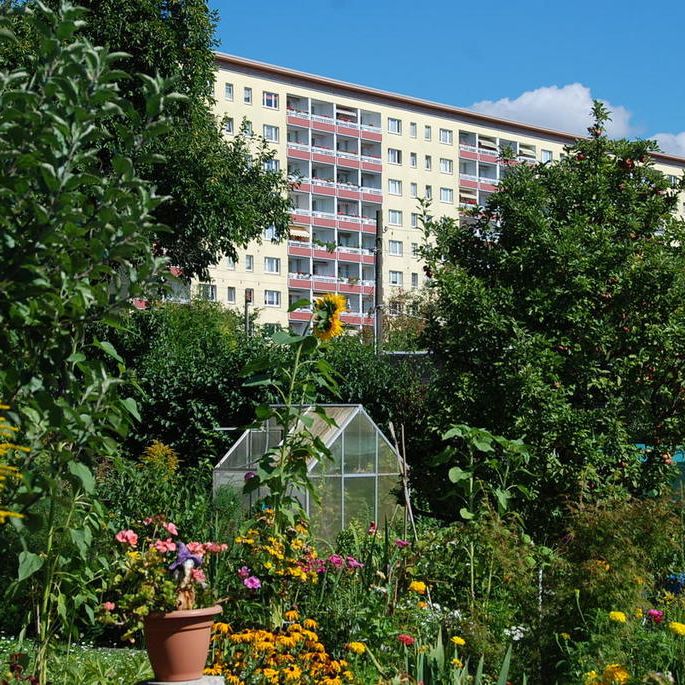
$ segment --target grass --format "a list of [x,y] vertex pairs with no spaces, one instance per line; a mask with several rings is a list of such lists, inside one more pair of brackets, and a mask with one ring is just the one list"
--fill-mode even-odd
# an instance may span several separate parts
[[[52,657],[49,669],[50,685],[132,685],[137,682],[151,678],[152,674],[145,651],[126,648],[101,648],[88,644],[75,644],[68,651],[65,645],[59,648]],[[5,678],[12,684],[8,667],[10,654],[19,652],[27,654],[30,662],[33,645],[25,640],[22,645],[16,638],[0,635],[0,679]]]

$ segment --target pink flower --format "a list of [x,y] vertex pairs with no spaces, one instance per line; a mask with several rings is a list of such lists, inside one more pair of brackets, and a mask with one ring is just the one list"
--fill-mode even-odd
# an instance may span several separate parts
[[333,554],[328,557],[328,562],[336,568],[341,568],[344,564],[344,560],[339,554]]
[[137,546],[138,540],[138,535],[134,531],[130,530],[122,530],[115,535],[115,539],[120,543],[127,544],[133,547]]
[[377,531],[378,527],[375,521],[372,521],[369,526],[367,533],[370,535],[375,535]]
[[176,545],[171,539],[170,537],[165,540],[157,540],[153,543],[153,547],[160,553],[172,552],[176,551]]
[[143,519],[143,524],[146,525],[150,525],[153,521],[152,517],[145,517],[147,518]]
[[654,609],[647,610],[647,619],[655,623],[663,623],[665,615],[663,611]]
[[188,542],[187,547],[188,551],[193,555],[203,556],[205,549],[203,544],[198,542]]
[[205,574],[203,570],[199,568],[193,568],[191,571],[191,576],[192,580],[200,584],[206,584],[206,578]]
[[249,471],[244,474],[244,481],[247,481],[255,477],[256,477],[257,474],[253,471]]
[[346,559],[348,568],[356,569],[357,568],[363,568],[364,564],[360,562],[353,557],[351,556],[347,556]]
[[220,544],[214,542],[204,543],[204,548],[206,552],[211,553],[217,553],[225,551],[228,549],[228,545],[224,543]]
[[243,583],[248,589],[252,590],[256,590],[261,588],[261,582],[256,576],[251,576],[244,579]]
[[116,604],[113,602],[107,601],[102,604],[103,609],[108,612],[112,611],[116,608]]
[[402,549],[407,547],[411,544],[407,541],[402,539],[396,539],[395,541],[395,545],[400,549]]
[[243,566],[238,570],[237,574],[238,572],[239,577],[244,579],[249,577],[251,573],[251,571],[247,566]]
[[416,641],[411,635],[405,634],[400,634],[398,635],[398,639],[404,646],[409,646],[413,645]]
[[167,531],[169,533],[172,535],[176,536],[178,535],[178,531],[174,523],[168,522],[169,523],[164,523],[163,526]]

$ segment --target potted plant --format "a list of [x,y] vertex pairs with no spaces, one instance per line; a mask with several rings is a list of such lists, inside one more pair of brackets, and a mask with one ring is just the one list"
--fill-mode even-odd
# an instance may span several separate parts
[[124,627],[122,639],[130,641],[142,630],[148,655],[156,680],[170,682],[191,681],[201,678],[208,651],[213,617],[222,610],[214,600],[205,572],[207,556],[224,551],[228,545],[211,542],[181,542],[176,526],[160,515],[144,519],[142,531],[122,530],[116,534],[117,556],[113,566],[113,576],[109,590],[112,600],[102,603],[101,619],[104,623]]

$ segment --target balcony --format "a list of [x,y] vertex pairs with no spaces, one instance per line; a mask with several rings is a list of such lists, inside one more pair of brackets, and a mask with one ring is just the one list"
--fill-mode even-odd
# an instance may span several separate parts
[[337,292],[351,294],[356,294],[369,295],[373,293],[376,283],[372,280],[366,280],[354,278],[344,278],[328,275],[297,273],[292,272],[288,274],[288,285],[290,288],[303,289],[311,289],[323,292]]

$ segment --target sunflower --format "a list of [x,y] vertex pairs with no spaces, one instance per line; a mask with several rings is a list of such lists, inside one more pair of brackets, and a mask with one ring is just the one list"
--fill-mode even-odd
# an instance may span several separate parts
[[346,299],[344,295],[332,293],[328,293],[321,297],[316,299],[314,306],[314,313],[312,321],[313,334],[321,340],[328,340],[341,334],[343,330],[343,326],[339,315],[346,310]]

